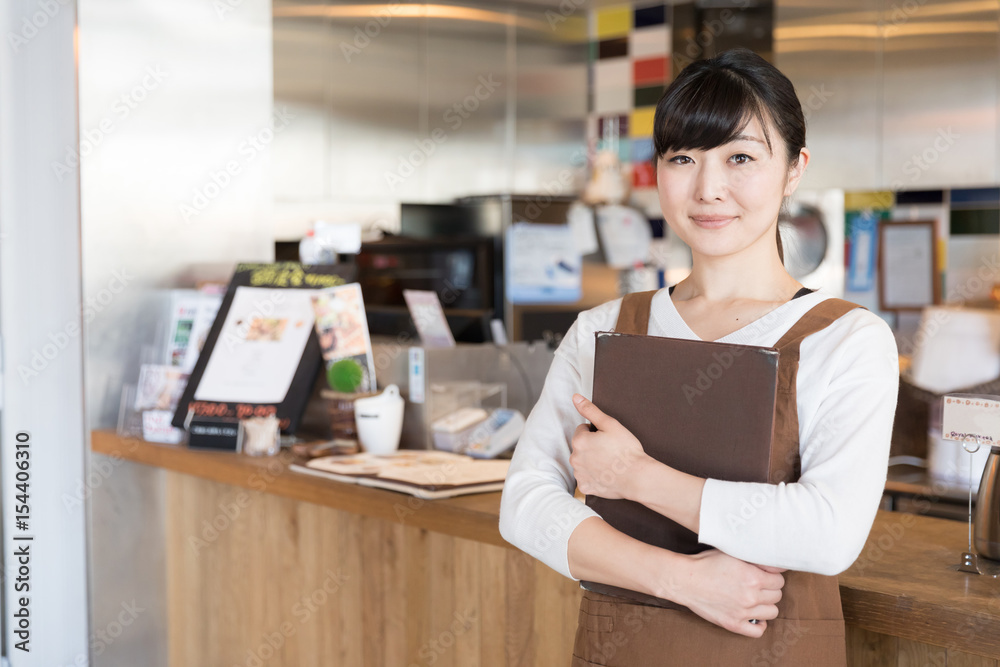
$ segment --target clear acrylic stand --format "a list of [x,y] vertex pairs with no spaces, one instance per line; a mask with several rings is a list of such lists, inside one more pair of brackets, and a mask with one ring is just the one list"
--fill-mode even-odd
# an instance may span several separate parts
[[122,386],[117,427],[117,434],[123,438],[136,438],[141,439],[143,434],[142,421],[142,412],[135,409],[135,401],[137,386],[133,384],[126,384]]
[[[986,559],[980,559],[978,554],[973,549],[973,509],[972,505],[973,487],[973,470],[975,466],[970,461],[968,482],[969,488],[968,513],[968,550],[962,554],[962,561],[957,567],[958,571],[975,574],[990,576],[994,578],[1000,577],[1000,567]],[[979,451],[983,444],[980,439],[976,437],[974,449],[970,448],[971,441],[962,441],[963,449],[969,454],[970,458]]]

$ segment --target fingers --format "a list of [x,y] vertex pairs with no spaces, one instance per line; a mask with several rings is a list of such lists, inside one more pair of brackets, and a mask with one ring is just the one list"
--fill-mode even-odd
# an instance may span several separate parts
[[767,621],[760,618],[758,623],[754,624],[745,619],[735,624],[723,627],[732,632],[752,638],[760,638],[763,634],[767,627]]
[[749,637],[758,638],[762,636],[768,627],[767,621],[777,618],[778,614],[778,610],[776,606],[772,605],[759,605],[752,608],[737,620],[730,624],[722,626],[732,632]]
[[589,424],[579,424],[576,428],[572,437],[573,442],[580,436],[587,433],[591,433]]
[[771,566],[761,565],[755,565],[766,572],[773,573],[781,573],[786,571],[786,568],[780,568]]
[[580,415],[589,421],[600,430],[608,430],[618,423],[618,422],[604,413],[595,405],[580,394],[573,394],[573,402]]
[[760,588],[767,590],[775,590],[780,591],[784,584],[785,583],[784,578],[781,574],[773,573],[764,573],[760,581]]
[[765,621],[777,618],[778,614],[778,609],[776,605],[770,605],[762,604],[756,606],[749,610],[750,618],[754,618],[760,620],[762,624]]
[[782,599],[782,590],[773,590],[765,589],[760,591],[759,596],[759,600],[760,604],[775,605]]

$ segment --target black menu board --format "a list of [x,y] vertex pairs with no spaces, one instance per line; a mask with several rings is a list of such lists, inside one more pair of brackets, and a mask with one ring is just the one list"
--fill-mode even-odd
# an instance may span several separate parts
[[174,427],[184,428],[189,415],[237,420],[257,416],[277,416],[283,433],[293,433],[297,427],[322,364],[319,344],[313,324],[314,319],[310,297],[315,291],[352,282],[354,275],[354,265],[308,265],[287,262],[270,264],[238,264],[219,310],[172,420]]

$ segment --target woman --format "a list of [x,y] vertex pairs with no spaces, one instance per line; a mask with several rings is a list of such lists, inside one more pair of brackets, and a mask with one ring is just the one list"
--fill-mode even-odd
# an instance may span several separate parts
[[[510,467],[502,499],[500,529],[505,539],[568,577],[620,587],[672,601],[676,608],[655,607],[585,591],[572,665],[845,665],[844,629],[835,575],[850,566],[864,545],[883,491],[898,382],[897,348],[888,325],[868,311],[803,287],[783,269],[777,226],[781,202],[795,190],[809,161],[802,110],[790,81],[761,57],[741,48],[688,66],[668,88],[656,108],[654,138],[660,204],[667,224],[692,249],[692,274],[670,289],[619,299],[580,314],[557,351],[540,399],[532,411]],[[698,479],[651,459],[632,435],[588,400],[593,384],[594,331],[621,330],[624,322],[638,322],[635,333],[773,347],[780,349],[779,373],[790,373],[790,394],[779,394],[773,447],[789,452],[775,485]],[[572,495],[575,486],[584,494],[634,500],[694,531],[710,549],[692,557],[652,547],[618,532]],[[753,498],[751,519],[732,525]],[[655,410],[655,395],[645,399]]]

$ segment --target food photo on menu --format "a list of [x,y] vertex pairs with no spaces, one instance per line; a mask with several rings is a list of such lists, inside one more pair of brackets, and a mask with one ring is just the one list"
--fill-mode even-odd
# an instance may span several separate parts
[[310,296],[315,320],[315,328],[319,340],[322,356],[328,368],[337,362],[347,359],[355,360],[361,370],[362,376],[356,390],[360,392],[373,391],[375,387],[375,373],[372,349],[360,285],[355,282],[314,292]]

